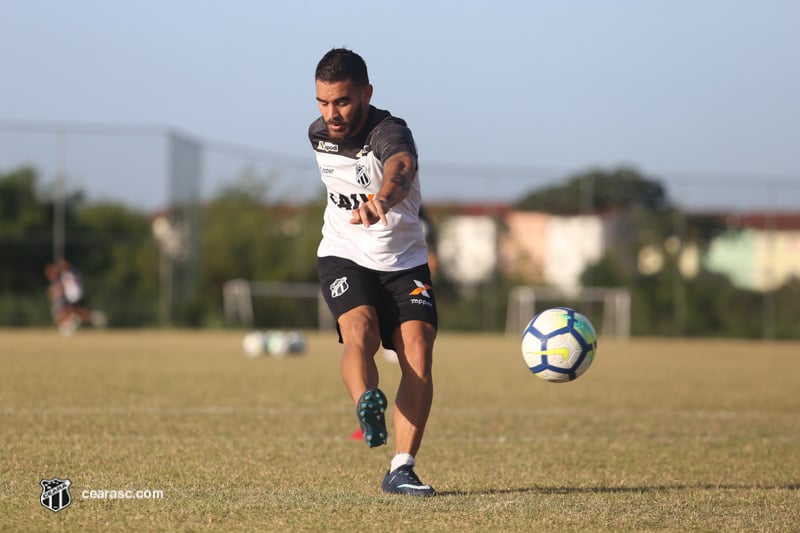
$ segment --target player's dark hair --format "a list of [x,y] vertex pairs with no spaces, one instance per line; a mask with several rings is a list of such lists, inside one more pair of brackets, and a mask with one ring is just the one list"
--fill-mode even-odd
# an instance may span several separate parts
[[327,52],[319,62],[316,69],[315,78],[317,80],[329,83],[351,80],[355,85],[362,86],[367,85],[369,81],[366,63],[361,56],[354,52],[345,48],[335,48]]

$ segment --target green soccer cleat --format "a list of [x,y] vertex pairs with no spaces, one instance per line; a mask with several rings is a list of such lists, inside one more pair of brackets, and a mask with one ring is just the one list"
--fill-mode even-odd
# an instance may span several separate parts
[[365,441],[369,447],[375,447],[387,444],[387,432],[384,414],[387,406],[387,400],[384,394],[376,388],[365,390],[359,399],[356,408],[356,412]]

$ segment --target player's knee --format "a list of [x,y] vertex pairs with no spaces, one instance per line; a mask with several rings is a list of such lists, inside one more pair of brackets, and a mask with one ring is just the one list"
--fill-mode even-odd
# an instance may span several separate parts
[[363,344],[366,350],[372,353],[376,352],[380,345],[381,340],[377,317],[375,314],[367,309],[356,308],[341,316],[339,320],[339,325],[345,344]]
[[413,370],[417,376],[424,380],[429,380],[432,372],[432,346],[421,339],[418,341],[412,341],[404,346],[404,354],[408,367]]

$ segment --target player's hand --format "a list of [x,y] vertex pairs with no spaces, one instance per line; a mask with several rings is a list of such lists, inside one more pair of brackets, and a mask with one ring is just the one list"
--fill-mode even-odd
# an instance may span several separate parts
[[387,201],[383,199],[373,198],[352,211],[352,216],[350,220],[350,224],[363,224],[365,228],[380,221],[384,226],[387,225],[386,213],[389,211],[389,205]]

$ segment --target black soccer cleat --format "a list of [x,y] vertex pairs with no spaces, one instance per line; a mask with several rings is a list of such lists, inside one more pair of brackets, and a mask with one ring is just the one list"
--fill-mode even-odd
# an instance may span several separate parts
[[386,493],[416,496],[431,496],[435,495],[435,490],[429,485],[422,483],[414,472],[412,465],[403,465],[390,472],[387,472],[382,483],[382,490]]
[[372,389],[367,389],[359,398],[356,408],[356,412],[365,442],[370,447],[375,447],[387,444],[387,432],[384,414],[387,406],[387,400],[381,389],[374,388]]

